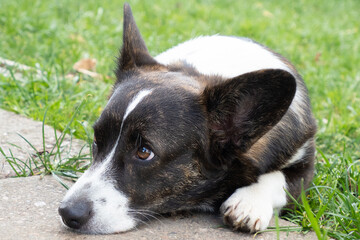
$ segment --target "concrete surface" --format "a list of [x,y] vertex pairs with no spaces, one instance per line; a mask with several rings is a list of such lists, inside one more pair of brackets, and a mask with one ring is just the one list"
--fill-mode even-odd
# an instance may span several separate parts
[[[97,238],[106,239],[223,239],[253,239],[253,235],[234,232],[223,226],[220,217],[215,215],[197,214],[186,217],[181,217],[161,218],[148,223],[130,232],[104,236],[88,235],[83,235],[68,231],[61,225],[59,217],[57,213],[57,208],[66,190],[50,175],[42,179],[39,177],[17,178],[11,178],[0,180],[0,239],[93,239]],[[292,233],[287,238],[286,233],[281,233],[281,239],[314,239],[312,234],[304,236]],[[276,239],[276,232],[259,234],[255,239]],[[282,226],[290,224],[282,219],[280,223]]]
[[[23,161],[25,161],[31,155],[36,153],[25,140],[20,137],[19,134],[25,138],[39,151],[43,151],[42,122],[32,120],[20,115],[0,109],[0,147],[2,148],[6,155],[10,156],[9,148],[16,155],[13,155]],[[76,139],[70,139],[70,137],[66,137],[62,145],[61,151],[70,156],[72,155],[76,155],[85,143]],[[50,151],[56,143],[54,131],[52,127],[45,125],[44,130],[45,140],[45,150]],[[8,177],[17,176],[6,161],[2,154],[0,152],[0,179]],[[59,137],[61,133],[57,130],[57,137]],[[89,149],[84,149],[84,153],[88,153]]]
[[[4,240],[9,239],[126,239],[223,239],[248,239],[269,240],[276,239],[276,232],[268,232],[256,235],[246,234],[232,231],[223,225],[220,217],[216,215],[204,214],[194,214],[190,216],[178,216],[154,220],[141,226],[134,230],[129,232],[111,235],[84,235],[66,230],[61,224],[57,211],[60,202],[66,191],[53,177],[49,176],[42,178],[38,176],[34,177],[20,178],[8,178],[12,175],[10,170],[3,161],[3,179],[0,179],[0,239]],[[16,132],[21,133],[33,143],[40,147],[42,146],[41,129],[42,124],[38,122],[30,120],[26,118],[0,109],[0,145],[5,151],[9,147],[11,147],[15,156],[21,158],[26,158],[27,154],[32,151],[22,139],[17,136]],[[315,233],[311,233],[304,235],[294,232],[290,233],[280,232],[280,239],[316,239]],[[54,144],[53,131],[50,127],[46,127],[46,136],[49,147]],[[284,220],[280,220],[280,226],[293,226],[292,224]],[[14,143],[22,149],[14,148],[9,142]],[[77,150],[81,146],[81,141],[79,141]],[[274,226],[274,219],[270,225]],[[4,169],[9,172],[4,173]],[[74,152],[76,148],[74,145]]]

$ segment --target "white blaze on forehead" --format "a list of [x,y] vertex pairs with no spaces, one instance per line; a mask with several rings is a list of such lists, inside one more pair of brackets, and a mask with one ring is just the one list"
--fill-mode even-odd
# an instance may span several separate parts
[[152,92],[152,89],[144,89],[146,90],[142,90],[138,93],[137,94],[129,104],[126,110],[123,119],[123,123],[127,117],[135,108],[144,98]]
[[152,92],[152,89],[147,89],[139,91],[128,105],[125,112],[120,129],[120,131],[116,142],[114,146],[111,151],[106,158],[102,167],[106,166],[108,162],[110,162],[114,155],[120,139],[121,137],[121,136],[123,125],[125,121],[128,116],[136,107],[144,98]]
[[84,174],[67,193],[62,202],[67,202],[76,201],[80,198],[85,198],[94,203],[93,206],[94,215],[88,223],[85,230],[86,232],[95,233],[111,233],[125,231],[129,230],[136,226],[136,220],[129,215],[128,199],[124,193],[115,188],[115,182],[108,173],[108,172],[111,167],[111,161],[114,157],[121,135],[124,122],[129,115],[144,98],[152,92],[152,89],[146,89],[138,92],[129,103],[125,111],[117,140],[110,152],[103,161],[99,164],[94,165],[88,170]]
[[113,158],[121,136],[123,125],[125,121],[128,116],[144,98],[152,92],[152,89],[144,89],[146,90],[142,90],[136,94],[134,98],[131,100],[126,109],[123,118],[118,137],[115,144],[110,152],[106,157],[100,167],[98,164],[94,170],[94,168],[90,169],[92,177],[93,178],[99,178],[103,175],[104,175],[108,168],[108,164],[110,163]]

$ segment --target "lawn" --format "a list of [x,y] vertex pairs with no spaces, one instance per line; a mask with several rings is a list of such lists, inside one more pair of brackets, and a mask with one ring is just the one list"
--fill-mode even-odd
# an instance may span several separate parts
[[[174,0],[144,1],[135,0],[130,2],[139,27],[151,53],[155,55],[176,44],[196,36],[216,34],[246,36],[264,44],[280,53],[292,61],[304,78],[309,90],[314,113],[318,122],[316,171],[313,183],[306,195],[307,199],[285,217],[299,225],[295,230],[315,230],[319,238],[360,239],[360,70],[360,29],[359,20],[360,0],[324,0],[312,1],[308,0],[290,1],[281,0],[271,1],[220,0],[178,1]],[[12,60],[38,69],[45,72],[42,77],[30,74],[21,80],[14,76],[6,77],[0,75],[0,107],[42,121],[46,111],[45,122],[60,130],[67,130],[76,137],[88,140],[92,135],[91,126],[99,115],[105,104],[114,79],[113,71],[118,51],[122,41],[122,1],[36,0],[0,0],[0,57]],[[103,77],[99,79],[76,73],[73,69],[74,63],[84,58],[94,58],[97,62],[96,72],[100,73]],[[68,129],[69,120],[74,117]]]

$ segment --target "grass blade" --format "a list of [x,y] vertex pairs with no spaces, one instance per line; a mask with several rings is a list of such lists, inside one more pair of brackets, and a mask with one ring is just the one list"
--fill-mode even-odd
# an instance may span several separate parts
[[315,218],[313,213],[311,209],[307,199],[305,195],[305,191],[303,189],[301,193],[301,198],[304,208],[309,219],[311,225],[317,236],[317,237],[319,240],[324,239],[322,236],[322,235],[318,222]]

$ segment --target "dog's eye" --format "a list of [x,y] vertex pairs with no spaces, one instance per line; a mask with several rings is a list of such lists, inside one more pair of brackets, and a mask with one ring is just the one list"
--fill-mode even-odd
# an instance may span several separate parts
[[97,143],[96,136],[94,134],[93,144],[96,145],[97,145]]
[[154,153],[149,149],[145,147],[142,146],[138,148],[137,153],[137,157],[138,159],[147,161],[152,159],[154,157]]

